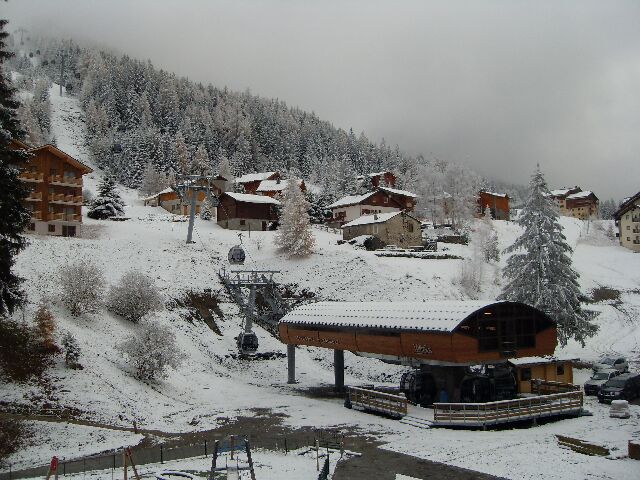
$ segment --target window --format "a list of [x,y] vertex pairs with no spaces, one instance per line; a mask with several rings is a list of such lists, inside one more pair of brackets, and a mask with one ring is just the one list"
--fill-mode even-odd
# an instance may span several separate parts
[[28,230],[31,231],[35,231],[35,223],[30,223],[28,227]]
[[407,231],[412,232],[414,231],[414,227],[413,223],[409,222],[407,225]]
[[50,175],[56,175],[57,172],[55,168],[51,168],[50,171]]
[[626,227],[627,230],[630,230],[630,226],[628,224]]
[[56,226],[52,224],[49,224],[48,227],[48,232],[53,233],[55,233],[56,229]]
[[558,364],[556,367],[556,372],[557,376],[563,376],[565,372],[564,368],[564,364],[562,363],[563,364]]
[[378,232],[378,226],[379,225],[376,224],[372,225],[372,232],[373,234],[377,234]]
[[244,226],[246,223],[246,221],[244,220],[240,220],[239,224]]
[[527,381],[531,380],[531,368],[522,368],[520,372],[520,377],[521,381]]
[[384,199],[384,203],[387,204],[389,203],[389,197],[385,196]]

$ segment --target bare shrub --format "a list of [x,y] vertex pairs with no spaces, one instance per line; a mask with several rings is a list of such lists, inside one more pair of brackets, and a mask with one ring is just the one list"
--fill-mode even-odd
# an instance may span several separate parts
[[13,419],[0,419],[0,467],[4,467],[6,464],[6,458],[23,447],[32,436],[33,432],[24,421]]
[[65,306],[71,311],[72,315],[77,316],[85,312],[94,312],[99,308],[105,286],[105,281],[102,269],[84,259],[67,265],[61,270],[60,279],[62,291],[62,300]]
[[162,296],[151,278],[136,270],[125,273],[122,277],[119,284],[111,286],[108,296],[107,307],[112,313],[119,315],[126,319],[135,323],[140,321],[145,315],[163,308],[163,301]]
[[6,318],[0,321],[0,371],[10,380],[18,382],[26,381],[33,377],[40,377],[51,364],[53,357],[59,350],[55,343],[48,347],[42,342],[41,334],[38,327],[34,328],[24,323]]
[[174,334],[169,327],[158,324],[149,320],[141,322],[139,332],[117,346],[117,349],[127,357],[130,365],[134,368],[134,374],[139,380],[152,381],[166,378],[168,374],[167,368],[177,368],[181,363],[182,355],[174,338]]

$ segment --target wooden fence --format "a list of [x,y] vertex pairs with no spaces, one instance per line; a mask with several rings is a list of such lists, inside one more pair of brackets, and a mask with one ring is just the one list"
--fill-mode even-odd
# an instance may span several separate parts
[[577,415],[582,411],[583,403],[583,391],[573,391],[562,393],[486,403],[434,403],[434,426],[458,426],[481,427],[526,420],[534,420],[539,418],[566,415]]
[[554,381],[550,381],[539,379],[531,379],[531,392],[538,395],[545,395],[570,392],[577,391],[581,390],[581,386],[573,384]]
[[385,414],[394,417],[402,417],[407,415],[407,399],[403,396],[394,395],[373,390],[355,387],[348,387],[348,395],[346,404],[350,407],[358,407],[367,410]]

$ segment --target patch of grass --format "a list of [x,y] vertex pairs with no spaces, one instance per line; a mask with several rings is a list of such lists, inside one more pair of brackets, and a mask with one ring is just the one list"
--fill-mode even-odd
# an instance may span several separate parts
[[185,319],[191,323],[204,322],[215,334],[222,335],[213,314],[219,317],[220,321],[224,319],[222,310],[220,309],[218,298],[214,292],[208,288],[201,292],[190,291],[181,298],[174,300],[171,306],[176,306],[182,308],[186,308],[188,312]]
[[591,291],[591,298],[594,303],[609,301],[616,302],[620,302],[620,291],[609,287],[601,286],[596,288]]

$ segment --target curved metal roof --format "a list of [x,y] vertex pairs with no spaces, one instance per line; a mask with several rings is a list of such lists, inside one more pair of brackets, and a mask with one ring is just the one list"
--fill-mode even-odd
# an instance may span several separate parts
[[283,317],[280,322],[291,324],[314,326],[343,327],[423,331],[452,332],[467,318],[479,310],[496,305],[517,305],[534,310],[536,308],[517,302],[475,301],[426,301],[422,302],[320,302],[300,306]]

